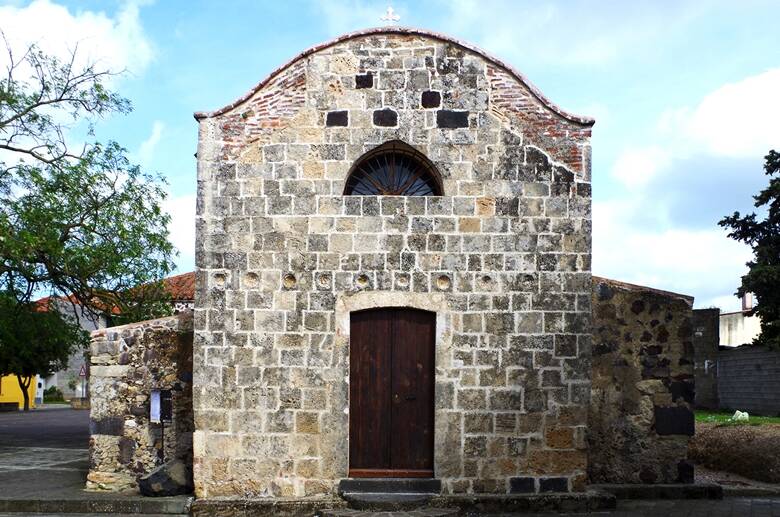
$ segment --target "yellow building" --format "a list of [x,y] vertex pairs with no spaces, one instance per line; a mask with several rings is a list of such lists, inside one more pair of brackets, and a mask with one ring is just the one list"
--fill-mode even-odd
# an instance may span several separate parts
[[[16,402],[21,410],[24,405],[24,400],[22,391],[15,375],[7,375],[5,376],[0,376],[0,403],[9,402]],[[37,385],[37,380],[33,378],[27,390],[29,395],[30,406],[31,408],[36,407],[34,403]]]

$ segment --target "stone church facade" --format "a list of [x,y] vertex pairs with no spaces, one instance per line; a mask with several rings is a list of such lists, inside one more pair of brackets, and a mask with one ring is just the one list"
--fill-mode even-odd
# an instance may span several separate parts
[[442,481],[442,493],[527,493],[584,490],[587,469],[586,432],[591,382],[591,222],[590,143],[592,120],[567,113],[553,104],[510,66],[465,43],[422,30],[384,28],[350,34],[303,52],[228,107],[198,115],[197,287],[193,344],[194,478],[198,497],[307,497],[334,493],[341,478],[432,476]]

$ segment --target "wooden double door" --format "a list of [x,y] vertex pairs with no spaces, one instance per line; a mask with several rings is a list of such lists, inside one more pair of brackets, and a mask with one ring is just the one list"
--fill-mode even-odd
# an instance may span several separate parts
[[353,312],[350,316],[350,417],[349,477],[433,477],[434,383],[436,313],[408,308],[382,308]]

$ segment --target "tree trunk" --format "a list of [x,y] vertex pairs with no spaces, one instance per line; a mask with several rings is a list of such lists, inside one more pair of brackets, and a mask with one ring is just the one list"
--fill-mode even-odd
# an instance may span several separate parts
[[29,411],[30,407],[29,393],[28,390],[32,380],[31,376],[26,377],[26,384],[21,375],[17,374],[17,379],[23,395],[24,403],[24,408],[23,406],[24,411]]

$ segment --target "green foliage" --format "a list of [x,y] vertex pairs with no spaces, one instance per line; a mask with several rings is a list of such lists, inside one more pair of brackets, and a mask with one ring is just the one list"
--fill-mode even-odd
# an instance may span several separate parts
[[43,401],[47,402],[64,401],[64,395],[60,389],[56,386],[51,386],[45,389],[43,393]]
[[53,307],[42,307],[35,303],[20,304],[16,298],[7,292],[0,292],[0,375],[15,374],[25,395],[25,410],[30,406],[25,391],[31,380],[36,374],[46,377],[67,366],[69,356],[74,350],[86,348],[89,341],[88,333],[73,319],[62,314]]
[[739,422],[732,420],[734,411],[715,411],[697,410],[695,413],[695,421],[701,423],[715,423],[721,425],[733,425],[731,426],[748,425],[755,426],[767,424],[780,424],[780,417],[771,417],[750,415],[748,422]]
[[729,237],[752,246],[754,258],[747,265],[749,269],[748,273],[742,277],[742,282],[736,294],[742,296],[747,293],[753,293],[758,303],[751,313],[759,316],[761,320],[761,334],[754,340],[754,344],[780,349],[780,153],[771,149],[765,157],[764,171],[770,178],[768,186],[754,197],[756,208],[766,208],[766,216],[761,220],[753,213],[743,216],[738,212],[721,220],[719,225],[730,229]]
[[[17,57],[6,41],[8,68],[0,78],[0,273],[3,313],[0,320],[0,370],[21,375],[46,374],[65,360],[73,347],[67,343],[83,343],[75,322],[61,315],[59,310],[42,312],[29,301],[42,293],[67,297],[75,311],[83,309],[91,313],[123,311],[153,317],[162,312],[160,289],[133,289],[140,285],[158,282],[172,270],[173,249],[168,239],[169,216],[160,209],[166,195],[162,178],[145,172],[128,160],[125,149],[115,142],[102,143],[94,140],[94,122],[106,115],[131,111],[130,102],[108,89],[105,82],[113,75],[90,64],[79,66],[75,50],[65,62],[46,55],[33,45]],[[69,145],[68,135],[83,131],[89,140],[74,151]]]

